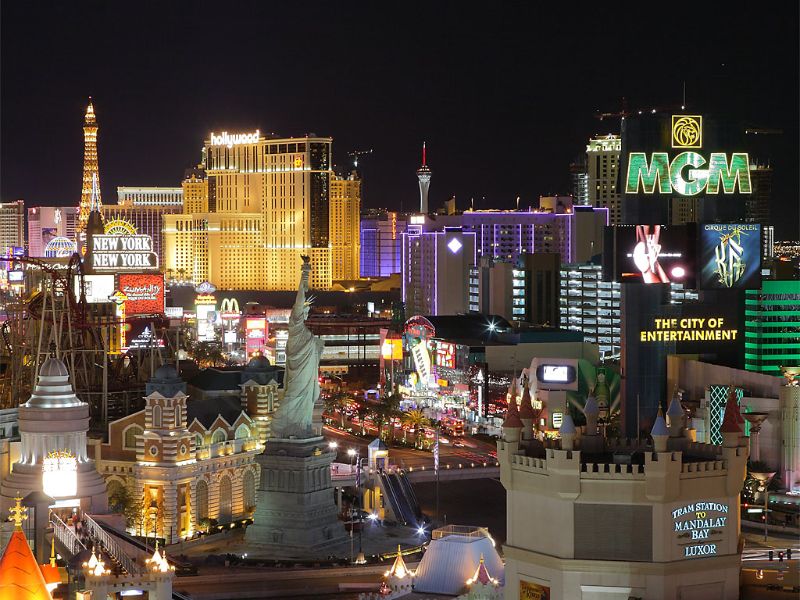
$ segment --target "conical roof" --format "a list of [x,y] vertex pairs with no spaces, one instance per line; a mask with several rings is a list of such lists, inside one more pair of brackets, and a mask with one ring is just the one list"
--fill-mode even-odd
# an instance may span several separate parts
[[532,406],[531,396],[529,386],[525,383],[523,393],[519,408],[519,414],[520,418],[525,419],[533,419],[536,415]]
[[729,393],[726,402],[722,424],[721,423],[720,431],[726,433],[741,433],[742,429],[738,419],[741,418],[734,393]]
[[86,406],[77,397],[69,380],[69,374],[63,360],[51,357],[45,360],[40,369],[38,380],[34,390],[30,398],[23,406],[27,408],[68,408]]
[[398,543],[396,558],[390,570],[385,573],[385,577],[393,577],[401,579],[411,574],[406,565],[402,556],[400,545]]
[[669,431],[667,428],[665,420],[663,414],[663,410],[659,405],[658,413],[651,431],[651,436],[669,436]]
[[560,434],[576,434],[576,430],[573,419],[569,413],[565,413],[563,417],[562,423],[560,429]]
[[667,410],[667,415],[670,419],[681,418],[685,416],[685,413],[677,396],[673,396]]
[[477,582],[486,585],[492,584],[496,585],[499,581],[490,575],[486,567],[483,554],[481,554],[479,564],[473,576],[467,581],[467,585],[472,585]]
[[23,532],[19,529],[13,532],[0,561],[0,597],[4,600],[52,600],[43,575],[37,562],[33,555]]
[[523,423],[520,418],[516,399],[513,395],[509,400],[507,414],[502,426],[504,428],[523,428]]

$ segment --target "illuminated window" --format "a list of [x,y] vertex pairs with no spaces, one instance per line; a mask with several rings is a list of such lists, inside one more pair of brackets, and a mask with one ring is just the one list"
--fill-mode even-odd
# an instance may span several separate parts
[[132,425],[127,428],[124,432],[124,439],[123,448],[127,450],[136,450],[136,436],[143,434],[143,428],[137,425]]
[[153,428],[160,428],[162,425],[162,410],[160,406],[157,405],[153,408],[152,415]]
[[213,434],[212,439],[212,444],[221,443],[227,441],[227,434],[222,428],[218,428]]

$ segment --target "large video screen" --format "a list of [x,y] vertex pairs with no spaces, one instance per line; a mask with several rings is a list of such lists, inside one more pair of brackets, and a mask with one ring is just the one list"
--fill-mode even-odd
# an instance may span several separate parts
[[731,288],[756,289],[760,287],[761,260],[761,226],[757,224],[701,224],[699,236],[699,252],[700,268],[698,284],[699,289],[726,289]]
[[694,230],[691,226],[631,225],[614,227],[614,261],[613,278],[623,283],[655,284],[674,283],[684,284],[688,288],[694,288],[696,277],[696,260],[694,244]]

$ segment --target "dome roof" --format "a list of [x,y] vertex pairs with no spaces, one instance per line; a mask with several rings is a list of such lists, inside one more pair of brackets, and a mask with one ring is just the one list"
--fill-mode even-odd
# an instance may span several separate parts
[[155,372],[152,379],[161,380],[173,380],[179,378],[176,369],[172,365],[168,364],[164,364],[159,367]]
[[256,370],[265,369],[270,366],[270,362],[266,357],[262,355],[258,355],[251,358],[246,367],[249,370]]
[[23,406],[30,408],[70,408],[86,405],[77,398],[69,379],[69,374],[66,366],[61,359],[50,357],[43,364],[40,369],[37,383],[30,398]]
[[52,357],[48,357],[43,363],[39,373],[40,376],[56,377],[61,376],[69,377],[69,374],[66,365],[62,360]]

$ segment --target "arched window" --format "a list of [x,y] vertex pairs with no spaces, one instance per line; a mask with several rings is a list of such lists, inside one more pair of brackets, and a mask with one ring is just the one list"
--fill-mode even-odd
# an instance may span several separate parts
[[252,471],[249,470],[244,473],[243,480],[243,492],[244,506],[245,510],[251,510],[255,508],[256,504],[256,497],[255,478]]
[[182,427],[182,409],[180,405],[176,405],[174,410],[175,412],[175,427]]
[[230,477],[225,475],[220,479],[219,496],[219,512],[218,521],[221,523],[227,523],[231,521],[232,517],[232,483]]
[[136,436],[143,434],[143,428],[137,425],[132,425],[125,429],[124,434],[123,449],[128,450],[136,450]]
[[197,483],[196,490],[197,518],[198,522],[204,519],[208,518],[208,486],[205,480],[200,479]]
[[227,441],[227,433],[221,428],[219,428],[214,431],[212,438],[212,443],[219,443]]
[[196,448],[198,448],[204,445],[204,437],[201,433],[196,433],[195,436],[195,442]]
[[235,439],[245,439],[250,437],[251,435],[250,429],[244,424],[242,424],[235,430]]
[[152,408],[152,422],[154,428],[160,428],[162,425],[162,411],[161,406],[157,405]]

